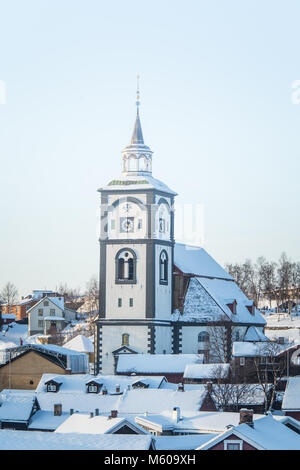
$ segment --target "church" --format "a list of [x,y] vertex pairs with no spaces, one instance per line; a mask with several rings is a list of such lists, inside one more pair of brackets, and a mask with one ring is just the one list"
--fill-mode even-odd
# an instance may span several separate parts
[[231,359],[232,343],[236,341],[264,341],[264,320],[260,312],[239,288],[233,279],[203,248],[176,243],[174,237],[174,200],[177,193],[152,175],[152,150],[144,142],[139,110],[140,103],[138,92],[136,120],[130,144],[122,151],[122,174],[98,190],[100,194],[100,238],[99,315],[95,325],[95,373],[115,374],[120,354],[202,354],[205,362],[227,362]]

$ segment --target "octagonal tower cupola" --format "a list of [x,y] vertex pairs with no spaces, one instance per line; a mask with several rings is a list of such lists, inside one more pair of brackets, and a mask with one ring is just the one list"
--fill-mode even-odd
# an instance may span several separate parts
[[140,119],[139,110],[140,103],[139,98],[139,87],[137,90],[137,102],[136,100],[137,112],[136,119],[132,136],[130,144],[122,151],[123,161],[123,174],[128,176],[133,175],[147,175],[152,174],[152,155],[153,153],[149,147],[145,145],[142,130]]

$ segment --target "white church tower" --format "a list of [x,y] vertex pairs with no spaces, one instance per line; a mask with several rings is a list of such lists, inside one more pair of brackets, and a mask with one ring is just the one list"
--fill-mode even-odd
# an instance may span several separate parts
[[95,336],[95,373],[114,374],[119,354],[147,353],[152,354],[172,353],[172,274],[174,247],[174,221],[173,208],[175,193],[163,183],[152,177],[152,151],[144,142],[139,112],[139,90],[137,96],[137,113],[131,143],[122,151],[122,175],[99,190],[101,201],[100,254],[100,297],[99,318],[96,323]]

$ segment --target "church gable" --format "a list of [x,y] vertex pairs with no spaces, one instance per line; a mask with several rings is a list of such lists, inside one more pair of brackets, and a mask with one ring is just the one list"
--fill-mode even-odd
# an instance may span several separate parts
[[220,307],[201,285],[196,277],[190,278],[189,286],[187,290],[183,306],[183,314],[177,319],[181,321],[194,322],[198,322],[219,321],[224,318],[224,311]]

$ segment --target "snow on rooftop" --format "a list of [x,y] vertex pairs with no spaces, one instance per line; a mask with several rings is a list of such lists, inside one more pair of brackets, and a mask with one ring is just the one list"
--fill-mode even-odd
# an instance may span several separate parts
[[187,364],[196,363],[203,363],[203,355],[191,354],[157,354],[153,355],[149,354],[134,354],[126,355],[124,354],[119,356],[117,367],[117,373],[124,373],[134,372],[143,373],[183,373]]
[[177,194],[169,188],[166,184],[155,178],[150,175],[122,175],[118,178],[111,181],[105,186],[99,189],[99,191],[104,190],[125,190],[123,189],[133,190],[140,189],[138,190],[151,189],[155,189],[166,192],[173,195]]
[[64,434],[49,432],[37,431],[33,432],[9,430],[0,430],[0,450],[124,450],[128,451],[135,450],[148,450],[152,441],[152,437],[148,435],[131,435],[109,434],[99,435],[95,439],[95,435],[70,433],[71,434]]
[[[172,411],[164,411],[159,414],[156,414],[144,416],[137,416],[135,420],[137,424],[149,426],[154,429],[160,432],[166,431],[181,432],[198,432],[205,433],[203,432],[212,433],[223,432],[229,424],[234,426],[239,424],[240,416],[240,412],[225,412],[221,411],[215,412],[211,412],[201,411],[195,412],[180,409],[181,415],[181,419],[177,422],[173,417]],[[254,421],[264,415],[254,414]]]
[[81,352],[89,353],[93,353],[94,351],[94,346],[91,340],[85,336],[83,335],[78,335],[72,339],[66,343],[65,342],[64,347],[75,350]]
[[113,432],[115,428],[119,428],[121,426],[129,425],[130,427],[134,427],[137,431],[137,433],[144,434],[149,434],[145,430],[138,426],[132,418],[117,417],[113,418],[109,416],[96,416],[90,417],[90,415],[84,414],[73,414],[67,418],[56,430],[55,432],[60,433],[68,433],[99,434],[104,434]]
[[1,393],[0,398],[0,421],[25,421],[29,420],[35,398],[34,393],[24,394],[5,394]]
[[[220,307],[226,316],[234,322],[241,323],[255,323],[264,326],[266,322],[259,310],[255,308],[253,314],[248,310],[247,306],[251,306],[253,302],[251,302],[238,286],[235,282],[230,282],[218,279],[197,278],[198,281]],[[236,302],[236,312],[234,315],[227,304],[232,303],[233,298]]]
[[233,342],[232,350],[232,354],[234,357],[269,356],[274,356],[278,354],[282,350],[284,350],[284,345],[280,345],[276,343],[266,342],[249,342],[245,341],[243,342]]
[[174,262],[175,266],[183,272],[187,274],[193,274],[197,276],[206,276],[214,278],[218,278],[230,280],[233,280],[232,276],[223,269],[203,248],[195,246],[182,244],[180,243],[175,243],[174,252]]
[[282,405],[282,410],[299,410],[300,408],[300,376],[295,376],[297,377],[292,377],[288,379],[287,385],[284,393]]
[[264,341],[268,341],[269,339],[257,328],[253,326],[252,326],[250,327],[249,327],[243,339],[245,341],[251,341],[255,342]]
[[184,379],[207,379],[211,378],[211,379],[220,377],[220,374],[224,378],[228,377],[230,370],[230,364],[223,364],[217,363],[219,364],[190,364],[186,366],[184,373]]
[[210,434],[196,434],[176,436],[155,436],[155,446],[156,450],[193,450],[204,444],[213,438],[217,436],[217,434],[208,433]]
[[220,435],[202,446],[200,446],[199,450],[203,450],[210,446],[215,445],[221,440],[223,440],[231,434],[235,434],[238,438],[243,439],[261,450],[300,450],[300,435],[278,420],[273,418],[270,414],[254,421],[254,426],[252,427],[247,424],[243,424],[236,426]]

